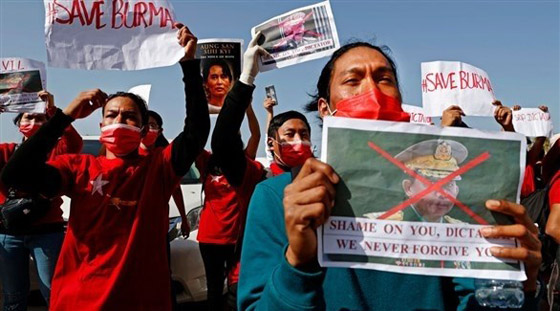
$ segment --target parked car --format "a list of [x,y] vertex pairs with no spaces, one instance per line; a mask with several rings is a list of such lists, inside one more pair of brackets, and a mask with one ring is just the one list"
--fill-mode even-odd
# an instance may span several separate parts
[[[204,266],[201,257],[197,239],[199,215],[203,201],[202,186],[199,179],[200,175],[194,164],[188,172],[181,180],[180,185],[183,196],[185,208],[191,229],[189,237],[185,240],[180,234],[181,218],[175,203],[172,197],[169,202],[169,215],[170,225],[168,236],[171,241],[170,246],[171,267],[173,284],[173,290],[175,291],[178,303],[197,302],[206,300],[206,279]],[[82,153],[90,154],[98,156],[101,146],[98,136],[84,136]],[[63,196],[63,218],[68,219],[70,207],[70,198]]]

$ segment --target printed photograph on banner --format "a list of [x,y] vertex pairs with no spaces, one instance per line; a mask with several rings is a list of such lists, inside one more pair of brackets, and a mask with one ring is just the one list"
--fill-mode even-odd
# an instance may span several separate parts
[[275,103],[274,104],[274,105],[278,105],[278,101],[275,88],[274,85],[268,85],[270,86],[266,86],[265,89],[266,97],[273,99]]
[[[243,39],[205,39],[198,41],[197,48],[196,57],[201,60],[201,71],[203,79],[203,84],[209,105],[220,108],[222,107],[227,94],[241,73]],[[220,110],[211,110],[210,113],[218,113]]]
[[329,2],[325,1],[317,4],[299,8],[273,18],[257,26],[252,28],[252,38],[260,31],[262,35],[258,42],[271,55],[260,58],[261,65],[260,70],[267,71],[275,68],[279,68],[331,55],[340,45],[332,11]]
[[37,93],[46,88],[46,73],[45,66],[42,62],[30,59],[20,58],[1,58],[0,79],[0,109],[4,112],[11,112],[15,113],[24,112],[41,113],[45,111],[45,103],[38,97]]
[[487,199],[500,199],[518,202],[525,161],[526,142],[522,134],[503,132],[484,132],[472,129],[444,128],[397,122],[359,120],[332,117],[324,119],[322,160],[333,167],[342,180],[337,186],[335,205],[328,221],[318,230],[319,242],[319,258],[322,266],[363,268],[413,274],[460,277],[473,277],[523,280],[525,276],[523,264],[517,261],[502,260],[492,256],[489,249],[493,246],[517,246],[516,239],[484,239],[479,230],[488,225],[511,223],[509,218],[489,211],[485,206]]
[[512,121],[514,128],[516,132],[521,133],[528,137],[548,137],[552,135],[553,127],[552,121],[549,112],[542,111],[540,108],[523,108],[519,110],[514,110],[512,114]]
[[402,104],[402,110],[410,114],[410,122],[413,123],[432,125],[434,125],[434,124],[431,117],[426,115],[422,107],[410,105]]
[[466,63],[453,61],[421,62],[421,79],[422,101],[423,108],[427,116],[442,116],[443,111],[451,106],[458,106],[462,109],[466,116],[486,116],[493,117],[495,108],[492,103],[495,99],[493,88],[488,74],[483,70]]
[[175,13],[169,0],[122,0],[108,1],[86,0],[44,0],[45,14],[45,35],[48,63],[52,67],[93,70],[137,70],[174,65],[184,56],[184,50],[177,42],[177,29],[173,26],[175,22]]

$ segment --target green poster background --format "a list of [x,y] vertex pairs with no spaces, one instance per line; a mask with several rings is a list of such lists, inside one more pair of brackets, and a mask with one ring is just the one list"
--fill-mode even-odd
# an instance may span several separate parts
[[[508,222],[507,218],[490,212],[485,207],[485,201],[489,199],[501,199],[515,202],[520,178],[520,154],[521,142],[517,141],[465,137],[430,135],[411,133],[376,132],[352,129],[336,128],[328,128],[327,161],[341,177],[341,181],[337,187],[336,204],[331,215],[338,216],[363,217],[365,213],[386,211],[407,199],[402,186],[402,181],[411,177],[367,145],[370,140],[394,157],[410,146],[422,141],[434,139],[454,140],[464,145],[468,151],[468,157],[458,166],[462,166],[486,151],[490,153],[489,159],[460,176],[461,180],[456,181],[459,188],[457,199],[467,206],[491,224]],[[455,205],[447,215],[464,222],[474,224],[479,224]]]

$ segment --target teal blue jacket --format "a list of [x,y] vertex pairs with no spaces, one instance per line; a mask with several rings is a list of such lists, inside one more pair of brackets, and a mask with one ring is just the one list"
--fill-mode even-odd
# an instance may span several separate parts
[[[242,252],[240,276],[238,287],[238,310],[290,311],[295,310],[392,310],[486,310],[478,306],[474,296],[474,280],[466,278],[451,278],[411,275],[362,269],[330,268],[319,269],[312,273],[304,272],[293,267],[285,261],[285,250],[288,244],[285,228],[283,205],[283,193],[285,186],[291,182],[291,174],[287,173],[260,183],[255,189],[249,207]],[[528,298],[525,310],[536,310],[536,300]]]

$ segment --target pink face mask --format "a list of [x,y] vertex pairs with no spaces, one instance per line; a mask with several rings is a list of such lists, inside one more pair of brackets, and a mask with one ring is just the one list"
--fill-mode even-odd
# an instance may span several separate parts
[[108,150],[117,156],[124,156],[138,149],[141,139],[141,129],[137,127],[124,124],[111,124],[113,125],[108,125],[101,128],[101,134],[100,141],[105,145]]
[[153,145],[157,139],[160,133],[160,131],[158,130],[150,129],[147,134],[143,137],[141,141],[144,146],[149,147]]
[[37,132],[39,128],[43,125],[43,122],[33,122],[29,123],[25,122],[27,123],[20,123],[19,127],[19,131],[27,138],[31,137],[31,136]]
[[313,156],[310,142],[304,141],[294,141],[290,142],[285,142],[279,143],[280,147],[280,155],[277,155],[277,158],[281,164],[285,166],[290,168],[295,167],[302,166],[307,159]]
[[335,116],[364,119],[410,122],[410,115],[402,110],[400,101],[393,97],[384,94],[380,91],[374,88],[368,92],[345,99],[338,102],[336,106],[338,108],[331,114]]

